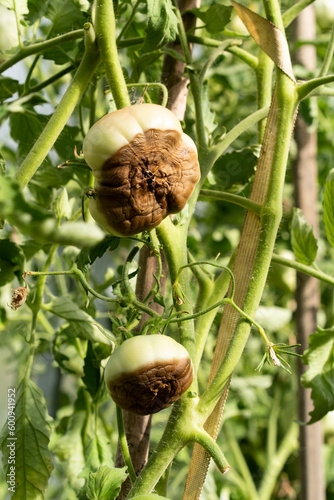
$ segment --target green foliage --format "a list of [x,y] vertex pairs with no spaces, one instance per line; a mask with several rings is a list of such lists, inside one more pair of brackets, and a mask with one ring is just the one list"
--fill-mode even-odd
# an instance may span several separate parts
[[[0,444],[3,456],[2,458],[5,474],[9,473],[10,465],[14,463],[15,471],[15,491],[11,497],[16,500],[28,498],[43,499],[47,484],[53,468],[50,451],[48,447],[52,426],[52,420],[48,414],[43,392],[35,383],[24,378],[17,387],[15,396],[14,411],[15,419],[14,430],[10,430],[10,424],[6,422],[1,433]],[[14,461],[9,460],[14,456]],[[12,450],[14,454],[10,455]]]
[[[21,0],[15,2],[24,48],[19,53],[48,40],[52,47],[35,52],[21,63],[19,77],[14,65],[0,79],[2,153],[0,157],[0,327],[0,365],[17,375],[27,368],[26,378],[16,383],[17,398],[16,413],[17,452],[16,459],[18,489],[12,498],[60,500],[116,498],[127,473],[125,468],[115,468],[115,452],[118,438],[114,406],[105,392],[103,372],[107,358],[117,344],[138,330],[142,318],[148,333],[153,325],[164,326],[163,333],[190,344],[193,325],[196,343],[208,329],[199,370],[199,397],[206,389],[222,311],[218,308],[193,322],[175,323],[177,315],[186,316],[193,307],[196,314],[221,298],[220,278],[203,266],[185,279],[180,292],[173,294],[173,268],[153,270],[153,287],[138,306],[135,302],[135,288],[140,282],[142,269],[137,257],[129,258],[135,242],[107,235],[92,221],[82,222],[81,197],[93,183],[92,172],[80,154],[83,139],[90,126],[113,107],[112,97],[105,94],[106,84],[102,65],[40,167],[23,192],[12,178],[55,111],[84,53],[83,25],[94,20],[93,2],[84,0]],[[224,432],[217,441],[235,472],[223,476],[212,467],[202,494],[204,500],[255,498],[270,476],[274,484],[265,494],[282,497],[281,481],[297,492],[296,437],[290,434],[296,401],[296,364],[292,358],[290,376],[275,366],[264,365],[261,375],[254,371],[266,349],[257,334],[252,334],[233,376],[223,419]],[[186,35],[197,38],[192,63],[186,65],[191,89],[182,129],[196,140],[202,126],[202,141],[198,148],[202,164],[210,170],[212,153],[239,122],[256,110],[256,76],[243,57],[248,53],[257,61],[258,51],[250,40],[231,31],[232,8],[229,0],[208,1],[184,14],[197,16],[197,27]],[[119,57],[127,81],[143,85],[129,90],[132,103],[140,101],[145,84],[163,81],[162,68],[166,55],[185,64],[185,54],[175,50],[170,42],[181,39],[173,0],[151,0],[147,2],[113,1],[116,14]],[[309,125],[318,129],[319,184],[324,186],[319,242],[299,209],[294,212],[289,168],[287,172],[284,213],[276,243],[278,254],[289,249],[290,223],[292,247],[297,261],[313,267],[333,275],[334,232],[334,178],[332,166],[334,134],[332,101],[323,98],[304,101],[299,109]],[[185,240],[190,252],[189,261],[209,260],[225,266],[239,244],[246,209],[223,199],[199,203],[193,213],[191,204],[170,224],[171,253],[178,252],[175,268],[187,261]],[[309,367],[301,381],[311,389],[315,408],[309,423],[318,421],[334,408],[333,389],[334,332],[331,288],[322,287],[321,323],[302,359]],[[294,306],[295,271],[273,263],[256,318],[269,336],[278,353],[295,344]],[[255,126],[244,129],[218,158],[203,185],[248,198],[259,155],[258,136]],[[159,494],[135,495],[136,500],[179,499],[189,468],[191,450],[185,447],[175,458],[170,472],[169,491],[159,484]],[[54,273],[50,275],[28,276],[28,302],[15,312],[9,309],[11,289],[21,285],[23,271]],[[151,450],[159,444],[162,432],[172,409],[154,415]],[[46,400],[37,385],[48,385],[55,365],[60,382]],[[6,423],[0,436],[5,475],[8,469],[8,428]],[[329,488],[333,486],[333,454],[326,436],[326,464]],[[324,33],[316,42],[320,67],[329,35]],[[149,85],[144,98],[158,104],[160,90]],[[160,244],[155,233],[138,236],[156,250]],[[154,303],[162,308],[156,318],[142,315]],[[278,471],[272,471],[283,448],[288,451]],[[8,490],[4,475],[0,483],[0,498],[5,497]],[[240,58],[231,46],[221,47],[234,37]],[[160,273],[167,277],[166,293],[159,283]],[[197,92],[192,78],[202,77]],[[1,4],[13,8],[13,0],[1,0]],[[190,429],[194,418],[188,418],[186,430]],[[179,420],[172,416],[173,431]],[[88,200],[82,202],[87,216]],[[286,9],[295,2],[282,2]],[[66,33],[66,41],[55,38]],[[303,71],[300,78],[307,79],[309,74]],[[167,451],[170,441],[161,442]]]
[[205,7],[202,8],[192,9],[191,10],[197,17],[203,21],[205,29],[210,33],[215,34],[221,32],[230,21],[233,8],[226,3],[226,5],[222,4],[214,3],[209,8]]
[[308,225],[300,209],[294,209],[293,214],[291,230],[291,242],[294,253],[297,260],[302,263],[308,265],[312,264],[315,260],[317,255],[318,248],[318,244],[313,232],[312,226]]
[[177,33],[177,19],[173,9],[171,0],[148,0],[147,5],[147,26],[146,35],[142,51],[143,53],[152,51],[152,48],[156,49],[160,48],[169,42],[175,40]]
[[106,466],[102,466],[94,473],[90,473],[87,485],[86,493],[89,500],[112,500],[116,499],[120,490],[121,485],[127,477],[126,471],[125,473],[126,468],[117,468],[117,469]]
[[334,246],[334,168],[329,173],[325,183],[324,196],[323,209],[324,207],[324,223],[326,231],[326,234],[328,241],[333,248]]
[[310,336],[308,349],[304,353],[303,360],[304,364],[309,365],[308,369],[302,376],[301,381],[304,387],[311,388],[311,396],[314,404],[314,408],[310,413],[311,420],[307,423],[311,424],[320,420],[330,411],[334,410],[334,396],[333,392],[334,376],[334,328],[324,330],[319,328],[316,332]]
[[221,190],[237,193],[244,189],[250,181],[255,172],[255,170],[259,155],[259,148],[256,146],[245,148],[239,151],[235,151],[222,155],[215,163],[209,177],[209,181],[213,185],[217,185]]

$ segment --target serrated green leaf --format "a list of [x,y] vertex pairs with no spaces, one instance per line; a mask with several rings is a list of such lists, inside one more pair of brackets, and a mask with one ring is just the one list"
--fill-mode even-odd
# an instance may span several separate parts
[[73,373],[78,376],[82,377],[84,373],[83,366],[84,368],[84,362],[81,344],[78,344],[76,337],[73,336],[69,325],[66,324],[57,331],[52,346],[52,352],[55,360],[59,367],[67,373]]
[[96,259],[102,257],[107,250],[110,251],[114,250],[118,247],[120,242],[120,238],[111,236],[107,236],[97,245],[90,249],[85,249],[81,250],[76,259],[77,267],[84,272],[87,272],[88,268],[88,265],[92,265]]
[[10,498],[14,500],[26,500],[30,499],[43,500],[47,483],[53,468],[50,451],[48,447],[52,426],[52,420],[48,413],[44,397],[40,388],[30,380],[23,379],[18,386],[16,391],[15,418],[15,427],[14,436],[9,435],[8,421],[1,432],[0,444],[3,455],[3,465],[6,475],[10,470],[10,458],[15,454],[15,491]]
[[53,453],[59,458],[61,465],[66,473],[65,477],[71,487],[77,489],[83,486],[83,480],[78,477],[85,465],[84,456],[84,448],[82,438],[84,429],[87,429],[87,413],[85,407],[85,399],[82,388],[78,392],[78,396],[74,406],[74,410],[65,429],[61,425],[54,434],[50,448]]
[[334,246],[334,168],[329,173],[325,182],[323,206],[324,210],[324,223],[327,237],[328,241],[333,248]]
[[109,440],[105,436],[101,435],[94,436],[89,445],[86,452],[85,459],[86,464],[84,470],[80,473],[79,477],[85,478],[87,480],[90,472],[96,472],[100,466],[104,465],[108,465],[112,466],[113,464],[111,452],[111,444]]
[[317,255],[318,245],[317,241],[313,233],[313,228],[307,222],[300,209],[294,207],[291,230],[291,243],[293,251],[298,262],[307,265],[311,265],[315,260]]
[[213,34],[222,31],[225,27],[230,21],[232,12],[234,7],[218,4],[214,4],[206,11],[205,18],[205,27],[208,32]]
[[330,411],[334,410],[334,328],[323,330],[318,328],[316,332],[310,336],[308,349],[304,352],[303,359],[304,364],[309,365],[309,369],[302,375],[301,380],[302,385],[307,388],[311,388],[311,395],[314,405],[314,410],[310,412],[311,420],[307,423],[311,424],[321,419]]
[[99,360],[97,359],[92,346],[92,342],[88,341],[87,353],[84,362],[84,375],[82,379],[88,391],[94,400],[98,391],[101,379],[101,372]]
[[50,38],[59,34],[76,29],[81,29],[86,19],[80,10],[73,1],[65,0],[54,0],[48,4],[48,8],[45,14],[46,17],[52,21],[53,25],[51,31],[48,35]]
[[143,53],[152,51],[152,49],[157,50],[169,42],[175,40],[178,29],[177,27],[178,23],[177,18],[173,10],[173,6],[171,0],[147,0],[147,10],[148,26],[146,30],[146,36],[144,41],[144,45],[142,49]]
[[171,500],[166,497],[163,497],[159,495],[152,494],[148,494],[146,495],[142,495],[134,497],[133,500]]
[[209,182],[214,185],[218,185],[223,190],[231,191],[235,193],[241,190],[250,182],[251,178],[255,172],[259,154],[258,146],[251,146],[238,151],[234,151],[223,155],[217,160],[208,178]]
[[24,265],[25,259],[24,254],[21,247],[13,242],[7,238],[3,239],[0,239],[0,287],[12,279],[4,280],[5,275],[8,275],[8,271],[10,270],[14,277],[14,273],[21,281],[21,277],[24,271]]
[[30,109],[29,112],[22,112],[12,113],[10,119],[11,131],[11,135],[14,140],[18,142],[19,146],[18,150],[19,160],[26,156],[46,125],[49,117],[41,115]]
[[18,81],[11,78],[7,77],[0,76],[0,101],[2,101],[10,97],[16,92],[18,91],[19,83]]
[[113,468],[103,465],[94,473],[90,473],[89,476],[86,488],[86,494],[89,500],[112,500],[116,499],[122,484],[125,480],[127,478],[126,467],[122,468]]
[[109,340],[107,340],[106,336],[101,333],[102,328],[97,328],[95,325],[95,321],[89,314],[84,311],[75,303],[71,301],[66,297],[56,297],[48,303],[44,305],[44,308],[55,315],[64,319],[70,323],[68,333],[75,337],[78,336],[78,337],[88,339],[94,342],[100,342],[106,344],[110,344]]

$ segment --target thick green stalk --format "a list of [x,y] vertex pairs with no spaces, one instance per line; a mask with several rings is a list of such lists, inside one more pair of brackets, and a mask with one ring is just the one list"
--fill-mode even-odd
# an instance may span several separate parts
[[[253,318],[259,304],[265,283],[282,214],[282,195],[290,141],[294,123],[294,116],[298,101],[294,83],[278,69],[277,96],[277,102],[274,102],[270,112],[277,113],[277,128],[276,137],[271,137],[275,143],[269,183],[267,192],[261,213],[261,231],[252,274],[243,307],[244,312]],[[249,335],[250,327],[249,323],[241,320],[233,334],[232,339],[225,358],[211,384],[201,397],[199,405],[200,410],[209,415],[213,409],[239,360]]]
[[[256,69],[257,93],[257,105],[259,109],[269,106],[271,101],[272,91],[272,85],[273,63],[271,59],[261,50],[258,59],[258,65]],[[258,127],[258,143],[261,143],[263,139],[265,128],[266,123],[266,119],[264,119],[259,122]]]
[[28,183],[45,158],[57,139],[82,96],[91,78],[99,65],[99,57],[97,47],[95,43],[95,35],[92,26],[87,23],[84,28],[85,30],[85,50],[83,58],[74,78],[40,136],[15,174],[16,179],[22,188]]
[[116,41],[116,36],[115,17],[114,13],[113,2],[109,0],[97,0],[95,8],[95,17],[94,26],[98,45],[105,71],[106,77],[112,93],[117,109],[123,108],[131,105],[129,96],[121,65],[119,59]]
[[[187,244],[186,240],[187,234],[188,224],[181,224],[174,226],[170,219],[166,218],[156,229],[158,237],[163,247],[163,251],[167,261],[171,281],[173,285],[177,277],[180,267],[188,264],[187,253]],[[192,320],[180,322],[178,330],[181,344],[187,349],[193,361],[195,360],[195,339],[194,324]],[[184,299],[182,304],[175,301],[175,309],[179,312],[187,311],[188,314],[192,315],[192,310],[190,286],[190,272],[188,269],[183,272],[178,280]],[[194,382],[189,390],[197,390],[197,379],[194,375]]]

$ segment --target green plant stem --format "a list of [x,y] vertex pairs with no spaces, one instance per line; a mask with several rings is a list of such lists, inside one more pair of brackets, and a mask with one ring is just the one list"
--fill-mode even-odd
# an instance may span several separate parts
[[[192,69],[187,69],[190,82],[191,91],[193,95],[195,110],[195,114],[196,120],[195,120],[197,147],[200,155],[207,150],[207,136],[205,128],[202,101],[202,86],[200,80]],[[186,63],[190,68],[192,63],[192,58],[182,18],[180,11],[177,7],[176,2],[174,2],[176,7],[176,13],[178,20],[178,25],[179,37]],[[203,163],[200,159],[200,164],[202,168]]]
[[[197,334],[196,347],[196,361],[197,367],[199,367],[202,357],[206,340],[213,322],[218,310],[217,309],[211,311],[208,313],[197,318],[195,325],[195,330]],[[212,288],[211,294],[206,296],[204,301],[201,307],[209,308],[217,301],[224,299],[225,295],[227,294],[230,281],[230,276],[227,272],[223,271],[222,272],[215,281]],[[228,265],[232,270],[235,256],[235,252],[232,256]]]
[[[147,494],[151,492],[159,479],[177,454],[185,445],[188,441],[188,433],[185,427],[185,414],[184,407],[179,401],[173,406],[172,414],[168,421],[162,437],[150,457],[146,465],[138,477],[127,498],[129,500],[141,494]],[[188,429],[193,424],[190,419]]]
[[334,82],[334,75],[327,75],[329,76],[324,76],[317,78],[315,78],[304,83],[298,85],[297,89],[298,95],[299,100],[302,100],[309,96],[312,91],[323,85]]
[[254,125],[267,116],[269,110],[269,106],[267,106],[254,112],[239,123],[224,136],[221,141],[210,150],[210,162],[214,163],[234,141],[244,132],[249,128]]
[[80,29],[55,37],[55,38],[27,46],[19,50],[17,54],[8,60],[0,64],[0,73],[11,67],[28,56],[41,53],[54,47],[67,42],[83,38],[85,33],[85,29]]
[[233,432],[231,425],[226,422],[224,428],[225,426],[225,436],[228,446],[234,457],[237,468],[243,480],[245,487],[244,493],[248,496],[245,497],[252,500],[259,500],[258,494],[252,477],[248,466],[245,460],[244,456],[236,439]]
[[299,262],[288,259],[276,254],[272,254],[272,262],[283,265],[289,267],[309,276],[312,276],[329,285],[334,287],[334,277],[330,276],[318,269],[299,263]]
[[284,33],[284,26],[281,11],[280,1],[278,0],[263,0],[263,3],[266,15],[268,20],[269,20],[273,23]]
[[301,11],[309,5],[313,3],[316,0],[299,0],[287,10],[286,10],[282,16],[284,27],[287,28],[291,23],[298,15]]
[[232,54],[236,56],[242,61],[248,65],[248,66],[256,71],[259,61],[258,57],[254,56],[244,49],[240,47],[236,46],[231,46],[226,49],[226,50]]
[[325,76],[328,74],[330,67],[332,63],[334,52],[334,27],[333,25],[331,36],[322,65],[318,76],[321,77]]
[[116,405],[116,412],[118,431],[119,440],[124,462],[128,470],[129,476],[132,484],[136,481],[136,474],[132,462],[125,433],[123,417],[122,411],[120,407]]
[[261,210],[261,205],[247,198],[231,193],[217,190],[209,189],[201,189],[199,196],[201,198],[209,198],[209,199],[225,201],[229,202],[244,208],[253,212],[259,215]]
[[[97,292],[90,286],[85,278],[83,273],[74,265],[71,270],[65,271],[49,271],[45,272],[29,271],[25,274],[28,276],[30,275],[35,276],[61,275],[69,275],[73,276],[78,279],[78,280],[86,291],[90,293],[97,298],[106,302],[113,303],[119,303],[121,299],[117,299],[105,296]],[[140,310],[157,319],[162,316],[144,304],[138,301],[135,297],[129,296],[132,305]]]
[[[26,381],[30,378],[34,357],[36,345],[36,339],[35,341],[37,322],[38,316],[43,300],[43,296],[46,279],[46,275],[41,276],[37,284],[34,299],[31,305],[32,315],[32,321],[29,341],[29,353],[28,358],[25,369],[25,374],[24,376]],[[50,250],[43,269],[45,273],[48,270],[52,263],[53,258],[57,250],[58,245],[53,245]]]
[[162,96],[161,106],[165,107],[167,106],[168,98],[168,91],[167,87],[163,84],[158,82],[145,82],[141,83],[135,83],[127,84],[127,87],[131,87],[129,88],[136,87],[157,87],[161,90]]
[[123,27],[118,37],[117,36],[117,41],[119,41],[124,35],[130,26],[136,13],[138,7],[143,0],[137,0],[135,4],[132,8],[132,10],[131,14],[128,19],[126,23]]
[[175,403],[162,437],[153,453],[151,455],[147,464],[137,479],[127,498],[132,499],[139,495],[150,493],[166,469],[180,449],[181,449],[189,443],[194,441],[200,443],[210,454],[221,472],[225,472],[230,468],[222,452],[212,438],[202,429],[203,421],[202,416],[197,413],[196,409],[198,398],[184,397]]
[[[277,80],[277,102],[270,112],[277,113],[277,125],[276,136],[271,136],[274,148],[269,185],[261,213],[261,232],[252,274],[242,311],[253,318],[261,298],[271,260],[273,250],[277,232],[282,214],[282,197],[289,146],[294,122],[294,117],[298,102],[296,94],[295,84],[278,69]],[[241,355],[249,334],[249,324],[241,319],[232,337],[227,354],[208,389],[202,394],[199,406],[205,412],[211,413],[231,375]]]
[[[181,267],[188,264],[187,257],[187,236],[188,224],[174,226],[169,217],[168,217],[156,228],[156,232],[162,246],[168,264],[168,268],[172,285],[173,286],[176,280]],[[180,323],[179,328],[180,342],[188,351],[194,363],[195,357],[195,339],[194,322],[190,320]],[[182,312],[185,307],[190,314],[192,314],[191,293],[190,289],[189,270],[182,273],[179,280],[179,283],[185,298],[184,304],[179,304],[175,301],[174,305],[177,312]],[[197,391],[197,378],[195,373],[193,383],[189,390],[193,390]]]
[[[256,70],[257,94],[257,105],[259,109],[269,106],[271,101],[272,91],[272,80],[273,68],[274,66],[272,61],[261,49],[258,58],[258,64]],[[263,138],[266,124],[266,119],[262,119],[258,124],[258,144],[262,143]]]
[[285,435],[278,449],[277,453],[273,455],[267,465],[263,479],[262,479],[258,494],[259,500],[271,500],[277,481],[277,479],[287,460],[293,451],[298,450],[298,435],[299,431],[297,422],[292,422],[288,431]]
[[34,59],[32,63],[29,68],[28,72],[24,85],[24,92],[27,90],[29,90],[30,81],[32,76],[32,74],[39,60],[40,56],[41,55],[37,55]]
[[128,93],[127,88],[119,58],[116,42],[115,15],[114,14],[113,2],[108,0],[97,0],[95,7],[95,18],[94,27],[96,34],[97,42],[102,61],[104,65],[106,77],[112,93],[117,109],[123,108],[131,105],[130,99]]
[[40,136],[15,174],[15,178],[19,183],[21,188],[25,187],[45,158],[60,134],[83,94],[91,78],[99,65],[99,57],[95,40],[95,35],[91,25],[87,23],[85,26],[85,50],[83,58],[72,82],[71,82],[64,95]]
[[26,89],[20,97],[16,102],[22,97],[24,97],[33,93],[36,93],[50,85],[75,69],[75,65],[71,65],[66,68],[65,68],[46,80],[32,87]]

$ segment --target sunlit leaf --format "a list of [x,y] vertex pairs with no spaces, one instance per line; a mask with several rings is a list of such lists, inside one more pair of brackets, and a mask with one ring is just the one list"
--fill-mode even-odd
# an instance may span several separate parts
[[147,7],[148,25],[146,31],[146,35],[143,48],[142,49],[143,52],[150,52],[153,50],[157,50],[167,43],[176,39],[177,31],[177,25],[178,23],[177,18],[174,12],[171,0],[147,0]]
[[126,467],[120,468],[114,468],[104,465],[103,465],[94,473],[90,473],[86,488],[86,494],[89,500],[112,500],[116,499],[121,487],[127,476]]
[[327,239],[331,246],[334,247],[334,168],[329,173],[326,180],[324,192],[324,200],[323,204],[324,212],[324,222],[326,233]]
[[312,264],[315,260],[317,255],[318,245],[317,241],[313,233],[313,228],[307,222],[300,209],[294,208],[292,221],[291,232],[291,240],[292,248],[296,258],[299,262],[303,264],[308,265]]
[[48,480],[53,467],[50,452],[48,448],[52,425],[52,419],[48,414],[43,393],[37,385],[30,380],[23,379],[15,390],[15,403],[13,411],[15,418],[14,432],[6,423],[1,434],[1,445],[3,465],[6,475],[11,471],[10,467],[13,463],[10,459],[14,456],[15,471],[14,490],[11,500],[23,500],[28,499],[43,500]]
[[330,411],[334,410],[334,393],[333,389],[334,385],[334,328],[323,330],[318,328],[316,332],[311,335],[309,339],[309,347],[304,353],[303,360],[304,364],[309,365],[308,370],[302,375],[301,380],[304,387],[311,388],[311,395],[314,405],[314,410],[310,412],[310,418],[309,424],[313,423],[321,419]]

